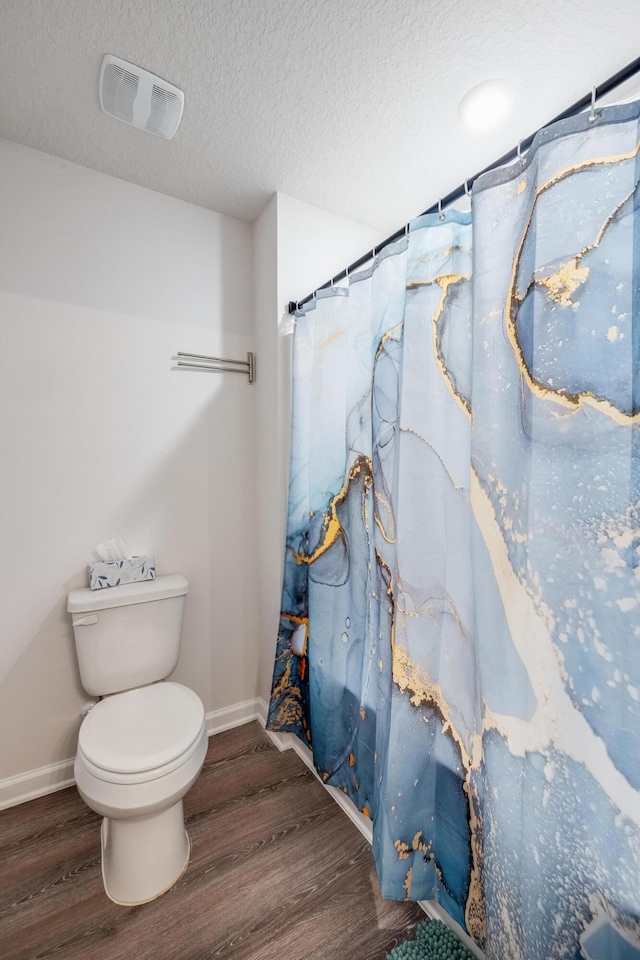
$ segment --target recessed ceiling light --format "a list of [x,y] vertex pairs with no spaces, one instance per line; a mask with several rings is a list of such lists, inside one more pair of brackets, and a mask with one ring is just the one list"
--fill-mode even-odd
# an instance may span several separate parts
[[515,87],[512,82],[504,79],[492,79],[479,83],[467,92],[460,102],[458,109],[458,119],[464,125],[477,132],[487,131],[495,128],[507,117],[512,107],[515,96]]

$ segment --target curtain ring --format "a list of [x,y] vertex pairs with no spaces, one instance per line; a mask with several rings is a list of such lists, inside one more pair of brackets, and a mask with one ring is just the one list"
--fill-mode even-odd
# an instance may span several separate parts
[[442,211],[442,199],[439,199],[437,208],[438,210],[439,219],[440,221],[444,221],[445,219],[445,215]]
[[471,190],[469,187],[468,180],[465,180],[464,185],[464,190],[465,194],[469,200],[470,204],[472,204],[473,200]]
[[406,223],[405,225],[405,229],[404,234],[407,239],[409,236],[409,223]]
[[376,250],[375,245],[373,249],[372,247],[372,260],[374,265],[378,263],[378,259],[376,255]]
[[517,148],[517,156],[518,160],[522,159],[522,141],[521,139],[518,143]]
[[591,109],[588,118],[588,122],[592,123],[596,121],[598,117],[595,110],[596,96],[596,87],[593,85],[591,95]]
[[349,268],[348,266],[344,268],[345,277],[348,281],[350,278],[349,272]]

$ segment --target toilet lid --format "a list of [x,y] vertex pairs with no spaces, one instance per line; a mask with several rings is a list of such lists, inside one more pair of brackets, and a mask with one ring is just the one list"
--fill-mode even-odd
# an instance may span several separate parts
[[174,682],[163,682],[110,696],[96,704],[90,711],[80,727],[79,746],[81,753],[95,766],[107,771],[124,774],[131,774],[152,770],[170,763],[187,751],[201,734],[204,720],[204,707],[198,695],[188,688]]

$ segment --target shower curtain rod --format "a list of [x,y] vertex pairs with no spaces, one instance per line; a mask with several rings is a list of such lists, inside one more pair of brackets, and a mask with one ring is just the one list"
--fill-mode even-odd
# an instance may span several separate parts
[[[598,100],[621,85],[640,71],[640,57],[638,57],[573,104],[540,128],[498,159],[475,174],[458,187],[432,205],[419,216],[435,213],[468,194],[475,180],[486,173],[507,164],[521,155],[522,151],[527,150],[538,132],[555,123],[575,115],[591,105],[592,109]],[[329,288],[337,282],[348,277],[350,273],[371,260],[384,248],[404,236],[407,231],[407,224],[391,235],[304,298],[298,301],[290,301],[288,307],[289,314],[293,314],[302,306],[314,298],[317,291]]]

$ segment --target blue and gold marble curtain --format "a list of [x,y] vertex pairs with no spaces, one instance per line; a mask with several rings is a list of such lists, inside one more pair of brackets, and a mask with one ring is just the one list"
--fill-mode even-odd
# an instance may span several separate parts
[[422,217],[411,224],[408,234],[342,287],[324,292],[297,318],[294,342],[291,478],[282,608],[269,719],[270,729],[296,734],[311,746],[322,780],[343,790],[373,821],[373,848],[384,897],[437,900],[494,960],[629,960],[640,957],[640,358],[639,107],[634,104],[563,122],[539,134],[526,159],[475,182],[472,213]]

